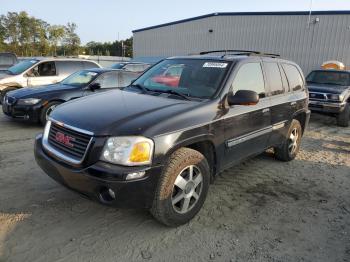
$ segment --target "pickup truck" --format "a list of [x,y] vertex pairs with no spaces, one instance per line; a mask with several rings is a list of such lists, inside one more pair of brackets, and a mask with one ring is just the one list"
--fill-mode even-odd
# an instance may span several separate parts
[[309,92],[309,107],[312,111],[332,115],[336,117],[338,126],[347,127],[349,126],[350,112],[350,71],[331,69],[333,70],[314,70],[308,75],[306,79]]

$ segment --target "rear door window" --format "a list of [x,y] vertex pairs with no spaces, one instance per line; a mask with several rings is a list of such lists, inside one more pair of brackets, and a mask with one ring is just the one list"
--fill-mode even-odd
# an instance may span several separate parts
[[304,85],[304,83],[303,78],[298,69],[294,65],[288,64],[282,64],[282,66],[286,74],[289,84],[291,91],[295,91],[303,89]]
[[259,97],[262,98],[266,96],[265,85],[261,65],[260,63],[248,63],[243,65],[239,68],[231,86],[231,89],[235,92],[239,90],[249,90],[254,91],[259,94]]
[[276,95],[283,94],[285,90],[284,89],[281,76],[280,70],[277,63],[271,62],[264,62],[264,66],[266,73],[270,89],[271,95]]
[[80,61],[56,61],[57,66],[59,74],[62,75],[69,75],[77,71],[84,69],[83,67],[83,63]]

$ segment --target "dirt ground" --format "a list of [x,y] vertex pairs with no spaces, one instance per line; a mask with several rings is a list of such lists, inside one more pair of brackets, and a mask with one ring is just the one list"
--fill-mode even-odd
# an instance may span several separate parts
[[312,115],[311,123],[303,141],[302,150],[295,161],[287,163],[277,161],[268,153],[247,161],[221,174],[212,185],[204,207],[196,218],[188,224],[179,228],[169,229],[155,222],[147,212],[142,210],[125,210],[109,208],[86,200],[57,184],[42,172],[35,163],[33,153],[33,142],[35,134],[41,132],[41,127],[12,121],[0,114],[0,261],[204,261],[350,261],[350,128],[336,127],[334,119],[318,115]]

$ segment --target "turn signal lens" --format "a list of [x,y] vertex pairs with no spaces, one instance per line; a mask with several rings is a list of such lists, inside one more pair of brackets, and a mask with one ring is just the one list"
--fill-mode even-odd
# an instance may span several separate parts
[[135,144],[130,154],[129,161],[129,162],[134,163],[139,163],[146,162],[150,161],[151,155],[151,145],[147,142],[143,141],[145,142],[140,142]]

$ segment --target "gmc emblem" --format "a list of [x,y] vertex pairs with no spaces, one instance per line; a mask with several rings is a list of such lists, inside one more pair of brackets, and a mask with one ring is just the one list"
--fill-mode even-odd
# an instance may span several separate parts
[[57,132],[55,136],[55,140],[60,143],[65,145],[65,146],[73,148],[75,146],[70,142],[74,142],[75,140],[76,139],[72,137],[64,134],[65,133],[59,132]]

